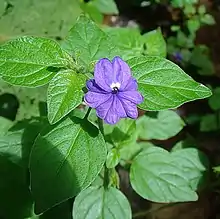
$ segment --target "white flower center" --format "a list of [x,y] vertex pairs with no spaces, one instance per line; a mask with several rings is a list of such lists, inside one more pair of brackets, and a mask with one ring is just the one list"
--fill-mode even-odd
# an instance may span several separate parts
[[115,88],[119,89],[120,87],[120,83],[118,82],[114,83],[113,82],[110,86],[113,91]]

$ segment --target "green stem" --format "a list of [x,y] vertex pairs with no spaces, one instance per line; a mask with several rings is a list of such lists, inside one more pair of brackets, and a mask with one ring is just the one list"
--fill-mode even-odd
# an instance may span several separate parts
[[88,119],[88,117],[92,109],[93,108],[89,107],[84,117],[84,119]]
[[[104,188],[108,188],[109,182],[109,171],[107,167],[106,168],[106,163],[104,166],[104,175],[103,184]],[[103,135],[104,137],[104,131],[103,120],[99,118],[98,119],[98,126],[100,131]]]
[[98,124],[100,132],[103,134],[104,137],[104,133],[103,120],[99,118],[98,119]]

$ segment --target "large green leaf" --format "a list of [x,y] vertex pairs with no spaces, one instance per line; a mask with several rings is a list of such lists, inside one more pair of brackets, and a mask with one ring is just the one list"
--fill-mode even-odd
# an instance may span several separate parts
[[74,196],[89,185],[95,178],[101,170],[106,158],[106,149],[104,139],[96,127],[87,121],[74,117],[71,118],[68,118],[55,126],[49,126],[38,136],[33,147],[30,160],[31,188],[36,205],[35,208],[36,213],[40,213]]
[[141,152],[134,160],[131,166],[130,176],[131,184],[134,190],[141,196],[149,200],[156,202],[173,202],[194,201],[198,199],[197,195],[191,188],[189,179],[185,176],[184,172],[172,159],[172,157],[169,152],[161,148],[157,147],[149,147],[149,148]]
[[115,47],[110,38],[111,37],[108,37],[106,33],[101,30],[93,21],[86,17],[87,16],[81,15],[77,20],[75,24],[71,30],[70,30],[69,34],[66,39],[62,42],[62,47],[70,54],[85,65],[89,65],[90,62],[97,60],[101,58],[106,57],[111,59],[117,52],[117,51]]
[[177,166],[181,167],[184,173],[184,175],[190,182],[190,184],[193,189],[193,190],[197,190],[200,186],[204,185],[204,183],[206,180],[209,164],[206,156],[196,148],[186,148],[184,149],[180,149],[175,151],[171,153],[173,159]]
[[105,190],[104,187],[90,187],[83,191],[76,197],[73,208],[73,218],[76,219],[93,219],[97,218],[104,219],[131,219],[132,217],[131,213],[131,209],[128,201],[124,195],[120,191],[115,188],[111,187]]
[[78,0],[30,0],[9,0],[0,0],[0,35],[6,36],[8,38],[16,36],[24,35],[47,36],[55,38],[56,37],[65,37],[71,27],[73,23],[82,11],[79,6]]
[[137,125],[139,132],[139,136],[143,139],[149,140],[152,139],[165,140],[169,138],[174,136],[181,131],[184,126],[184,122],[181,118],[176,112],[170,110],[166,110],[166,111],[159,111],[156,118],[151,117],[147,114],[141,117],[137,120]]
[[52,78],[59,68],[67,66],[67,61],[63,52],[60,47],[56,42],[49,39],[44,38],[32,37],[22,37],[17,39],[10,41],[4,44],[0,48],[0,74],[4,80],[12,84],[25,86],[32,87],[43,85],[49,82]]
[[175,64],[163,58],[150,56],[148,57],[139,57],[133,58],[128,61],[129,65],[130,66],[134,77],[137,79],[139,87],[138,89],[144,97],[144,102],[140,106],[140,108],[151,111],[163,110],[166,109],[175,108],[186,102],[187,102],[208,97],[211,95],[211,91],[205,86],[194,81],[191,77],[184,73],[182,69]]
[[48,118],[50,123],[52,124],[57,122],[80,104],[81,104],[83,97],[83,93],[84,95],[83,89],[85,86],[86,76],[83,74],[77,74],[75,71],[71,70],[67,70],[63,71],[60,71],[51,81],[48,88],[47,104],[48,108]]

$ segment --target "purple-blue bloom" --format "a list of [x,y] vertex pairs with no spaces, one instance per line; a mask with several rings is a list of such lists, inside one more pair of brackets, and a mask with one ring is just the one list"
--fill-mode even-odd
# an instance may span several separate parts
[[84,99],[87,104],[91,107],[96,109],[97,115],[99,117],[109,124],[114,124],[118,122],[120,118],[124,118],[128,117],[134,119],[138,118],[137,104],[139,104],[143,101],[143,97],[137,90],[137,81],[131,76],[131,72],[130,68],[126,62],[119,57],[115,57],[112,62],[106,58],[100,59],[97,63],[95,67],[94,74],[94,79],[89,80],[86,84],[88,91],[85,95]]

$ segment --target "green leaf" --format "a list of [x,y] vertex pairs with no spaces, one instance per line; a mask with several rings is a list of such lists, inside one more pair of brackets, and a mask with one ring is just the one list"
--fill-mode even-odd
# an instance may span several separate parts
[[209,98],[208,102],[210,107],[214,110],[216,110],[214,111],[220,110],[220,100],[219,102],[220,98],[220,87],[218,87],[213,90],[213,95]]
[[214,68],[213,63],[210,58],[208,48],[200,46],[196,46],[192,52],[191,58],[190,60],[191,64],[192,64],[199,68],[198,74],[199,73],[201,75],[205,75],[210,76],[208,75],[213,75],[215,72]]
[[115,145],[120,147],[121,144],[125,144],[128,142],[132,141],[136,141],[137,135],[136,129],[136,125],[135,120],[129,119],[125,119],[121,120],[114,126],[106,124],[104,124],[104,132],[106,136],[106,140],[109,142],[114,144]]
[[109,27],[104,29],[105,31],[111,39],[111,40],[117,47],[120,51],[120,55],[126,60],[133,57],[138,56],[139,56],[142,54],[144,46],[143,40],[139,30],[135,28],[127,28],[117,27],[111,28]]
[[150,139],[165,140],[176,135],[177,134],[182,130],[185,125],[184,121],[181,118],[176,112],[169,110],[159,112],[158,113],[156,118],[151,117],[147,114],[141,117],[137,120],[137,126],[139,130],[139,135],[141,139],[150,140]]
[[102,13],[95,7],[92,1],[90,1],[87,3],[86,4],[83,0],[81,3],[80,1],[80,6],[83,11],[88,14],[93,21],[95,21],[95,23],[97,23],[102,24],[104,17]]
[[91,3],[103,14],[108,14],[106,15],[110,14],[110,15],[114,14],[118,14],[119,12],[116,4],[114,0],[93,0]]
[[148,142],[134,142],[134,141],[127,144],[123,144],[120,149],[119,151],[121,160],[120,159],[120,163],[123,167],[124,166],[130,163],[134,158],[134,157],[138,155],[141,151],[154,146],[152,143]]
[[193,190],[196,190],[200,188],[204,184],[207,179],[207,173],[209,166],[208,160],[204,153],[200,152],[198,149],[194,148],[185,148],[187,149],[182,149],[172,152],[172,155],[173,159],[177,166],[178,166],[183,170],[184,174],[184,175],[190,182],[190,184]]
[[208,25],[214,25],[216,23],[214,17],[213,16],[209,14],[205,14],[205,15],[201,17],[201,22]]
[[215,166],[217,167],[213,167],[213,171],[219,174],[220,170],[220,166]]
[[122,218],[126,219],[130,219],[132,218],[130,205],[128,201],[124,195],[118,190],[112,187],[109,188],[105,190],[104,187],[90,187],[83,191],[76,197],[73,208],[73,218],[76,219],[92,219],[96,218],[109,219],[122,219]]
[[151,147],[139,153],[134,160],[131,166],[130,177],[131,184],[133,188],[138,194],[144,198],[154,202],[174,202],[195,201],[198,199],[197,194],[191,189],[189,180],[184,176],[183,170],[173,162],[172,158],[169,152],[161,148],[155,147]]
[[219,129],[220,127],[220,123],[219,125],[218,119],[220,115],[212,114],[208,114],[206,115],[201,118],[200,125],[200,131],[204,132],[215,131]]
[[110,150],[107,156],[106,164],[107,168],[113,168],[118,165],[118,164],[120,160],[120,155],[117,149],[114,148]]
[[77,60],[78,60],[84,65],[88,65],[93,61],[95,61],[101,58],[106,57],[111,59],[114,55],[111,53],[115,54],[115,47],[112,42],[110,38],[91,20],[82,14],[77,20],[75,24],[71,30],[70,30],[69,34],[66,39],[62,42],[62,47]]
[[55,76],[50,82],[48,89],[47,101],[48,111],[48,119],[51,124],[53,124],[57,122],[65,116],[79,105],[81,104],[83,97],[84,92],[83,91],[83,87],[85,87],[86,76],[83,74],[76,73],[75,71],[71,70],[63,70],[65,71],[61,71],[57,74]]
[[202,15],[206,13],[206,6],[204,5],[200,5],[198,8],[198,12],[201,16]]
[[104,140],[97,128],[86,120],[82,120],[76,117],[67,118],[67,119],[56,125],[47,127],[37,138],[33,147],[30,160],[31,188],[34,199],[36,203],[35,208],[36,213],[41,213],[54,206],[78,194],[83,189],[84,189],[92,183],[101,170],[106,159],[106,148]]
[[187,26],[189,30],[192,34],[195,34],[196,31],[199,30],[200,26],[200,22],[198,18],[194,18],[187,21]]
[[188,3],[190,4],[186,4],[184,8],[184,14],[187,15],[191,15],[191,16],[195,14],[196,14],[196,7],[192,4]]
[[145,44],[146,48],[146,52],[145,50],[146,55],[155,56],[157,56],[166,57],[167,53],[166,47],[166,43],[162,34],[161,29],[158,28],[158,29],[151,31],[147,33],[142,36],[142,39]]
[[60,47],[56,42],[49,39],[44,38],[30,37],[22,37],[17,39],[16,39],[9,42],[0,46],[0,75],[2,75],[3,80],[15,85],[20,85],[30,87],[34,87],[43,85],[49,82],[55,74],[59,68],[66,66],[66,61],[63,52]]
[[175,64],[165,59],[158,57],[139,57],[128,60],[128,63],[132,71],[133,75],[138,81],[138,88],[141,93],[144,97],[144,101],[139,107],[146,110],[153,111],[175,108],[187,102],[208,97],[211,95],[210,89],[201,84],[196,82],[189,76],[179,67]]

